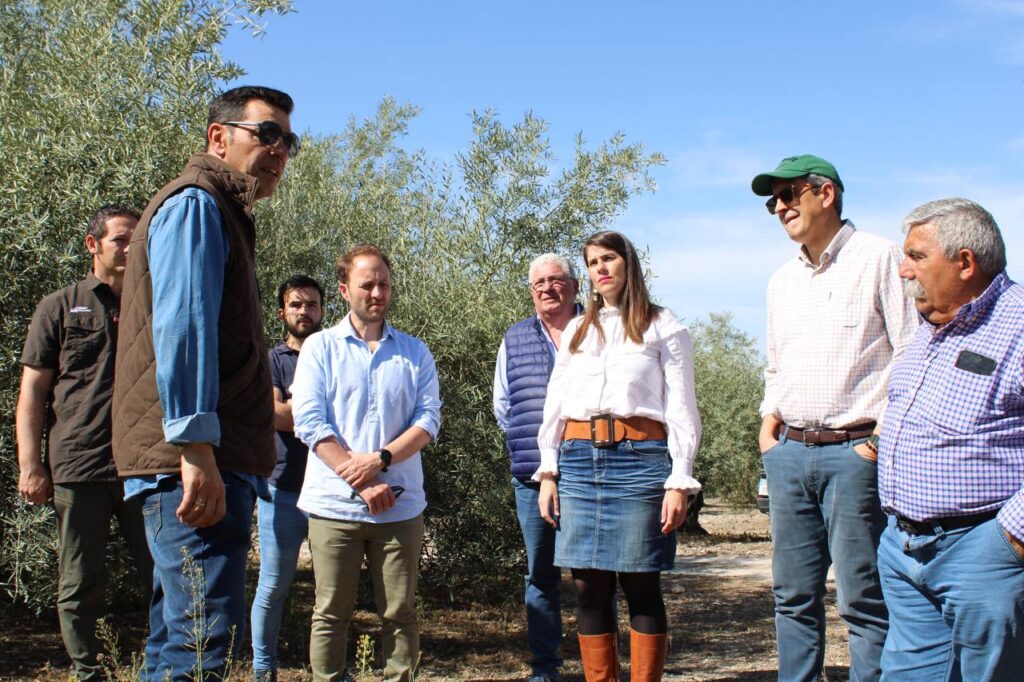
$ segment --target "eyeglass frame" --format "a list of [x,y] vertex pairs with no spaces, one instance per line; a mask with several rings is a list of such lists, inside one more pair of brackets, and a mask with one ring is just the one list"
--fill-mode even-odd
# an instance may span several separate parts
[[299,153],[301,149],[300,137],[293,132],[285,131],[281,125],[275,121],[267,120],[265,121],[226,121],[221,123],[225,125],[240,128],[254,134],[262,145],[274,147],[278,142],[282,143],[290,159],[294,159]]
[[557,288],[568,285],[573,279],[567,275],[563,275],[561,276],[553,276],[539,279],[529,283],[530,289],[535,292],[539,292],[545,290],[549,285]]

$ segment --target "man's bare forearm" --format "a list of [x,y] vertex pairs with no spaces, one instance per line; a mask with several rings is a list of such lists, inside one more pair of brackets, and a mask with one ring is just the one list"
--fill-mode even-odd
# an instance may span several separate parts
[[331,437],[321,441],[314,446],[314,450],[317,456],[333,471],[337,471],[339,467],[350,459],[349,451],[338,442],[337,438]]
[[411,426],[392,441],[384,446],[393,456],[392,463],[404,461],[422,449],[432,441],[432,437],[430,433],[418,426]]
[[20,469],[27,470],[43,467],[42,454],[42,440],[46,403],[53,370],[39,370],[25,366],[16,411],[16,435],[18,447],[18,460]]
[[294,431],[294,424],[291,407],[290,403],[279,400],[275,397],[274,404],[274,428],[278,431]]

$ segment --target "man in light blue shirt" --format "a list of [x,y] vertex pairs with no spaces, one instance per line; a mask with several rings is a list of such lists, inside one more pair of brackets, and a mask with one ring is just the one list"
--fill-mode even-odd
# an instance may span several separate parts
[[383,623],[384,680],[406,682],[414,678],[419,655],[419,634],[415,598],[426,507],[420,450],[437,437],[440,424],[439,386],[434,359],[424,342],[393,329],[385,320],[391,298],[391,264],[376,246],[363,244],[352,248],[337,261],[339,291],[351,310],[340,324],[309,337],[304,343],[291,389],[294,433],[311,448],[298,507],[309,514],[309,537],[316,583],[316,596],[310,640],[310,661],[315,682],[342,679],[347,663],[347,636],[357,594],[359,572],[365,556]]

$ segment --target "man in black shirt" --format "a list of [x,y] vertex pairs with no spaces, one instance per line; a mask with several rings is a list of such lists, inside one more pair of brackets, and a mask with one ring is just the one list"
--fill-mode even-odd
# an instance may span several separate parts
[[254,679],[260,682],[275,680],[277,667],[277,641],[286,598],[294,577],[300,547],[307,534],[307,520],[305,514],[296,508],[296,504],[303,481],[308,450],[293,434],[290,387],[301,347],[305,338],[320,329],[322,321],[323,288],[313,279],[303,275],[295,275],[280,285],[278,292],[278,314],[286,329],[286,340],[269,351],[274,397],[277,461],[270,483],[271,501],[259,500],[260,575],[251,613]]
[[29,504],[43,504],[52,498],[58,519],[59,547],[59,584],[57,606],[63,640],[79,681],[105,679],[105,673],[97,658],[102,648],[94,631],[105,606],[105,558],[111,517],[116,515],[147,593],[152,583],[152,562],[147,548],[139,501],[127,502],[113,462],[111,448],[111,405],[120,298],[129,240],[140,216],[136,209],[117,204],[102,207],[91,219],[84,242],[93,259],[91,272],[82,280],[44,298],[36,308],[21,357],[23,371],[16,415],[19,470],[19,493]]

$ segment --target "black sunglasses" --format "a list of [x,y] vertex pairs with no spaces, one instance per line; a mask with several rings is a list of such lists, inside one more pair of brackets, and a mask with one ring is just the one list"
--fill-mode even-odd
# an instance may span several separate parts
[[[394,485],[390,486],[393,493],[396,499],[401,496],[405,489],[402,485]],[[368,508],[368,506],[364,500],[360,497],[358,492],[353,489],[350,495],[350,499],[358,499],[363,505]]]
[[799,198],[805,191],[819,189],[813,185],[807,184],[799,189],[795,189],[795,185],[790,185],[776,193],[765,202],[765,206],[770,214],[775,215],[778,201],[780,200],[788,206],[792,206],[795,200]]
[[260,143],[267,146],[274,146],[278,141],[282,141],[287,151],[289,158],[294,159],[300,151],[300,141],[298,136],[291,132],[285,132],[279,124],[273,121],[250,122],[246,121],[227,121],[224,125],[243,128],[256,134]]

